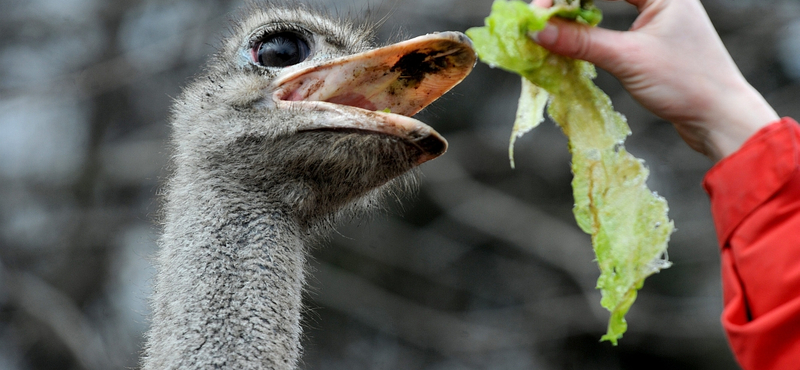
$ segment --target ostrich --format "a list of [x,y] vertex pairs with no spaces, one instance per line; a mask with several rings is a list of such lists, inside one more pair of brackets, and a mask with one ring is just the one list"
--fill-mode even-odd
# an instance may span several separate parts
[[310,245],[322,238],[340,216],[375,208],[385,195],[410,188],[415,167],[444,153],[447,143],[435,130],[410,117],[461,81],[475,65],[476,57],[468,38],[457,32],[430,34],[381,48],[371,46],[371,29],[332,18],[305,6],[270,2],[252,10],[252,15],[239,22],[201,75],[188,86],[174,104],[172,119],[173,170],[164,190],[164,228],[155,262],[157,269],[152,300],[153,314],[142,359],[144,369],[295,369],[300,355],[302,294],[305,281],[306,253]]

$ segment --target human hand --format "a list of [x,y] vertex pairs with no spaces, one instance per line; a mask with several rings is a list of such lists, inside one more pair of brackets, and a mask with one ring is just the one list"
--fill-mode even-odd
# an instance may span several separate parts
[[[640,14],[628,31],[615,31],[554,19],[533,38],[540,45],[556,53],[591,62],[614,75],[640,104],[660,117],[673,123],[681,137],[695,150],[717,161],[735,152],[748,138],[762,127],[779,118],[776,112],[744,78],[720,40],[699,0],[625,0],[638,8]],[[532,5],[547,7],[552,6],[552,0],[535,0]]]

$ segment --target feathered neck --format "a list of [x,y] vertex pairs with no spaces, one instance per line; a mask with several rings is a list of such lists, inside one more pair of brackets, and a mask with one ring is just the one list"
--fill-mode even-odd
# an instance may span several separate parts
[[302,293],[305,277],[305,233],[279,209],[272,208],[255,194],[205,181],[192,181],[181,183],[173,181],[168,190],[165,227],[156,261],[157,271],[154,290],[152,329],[148,334],[143,369],[190,369],[213,368],[249,369],[294,369],[300,353],[300,324]]

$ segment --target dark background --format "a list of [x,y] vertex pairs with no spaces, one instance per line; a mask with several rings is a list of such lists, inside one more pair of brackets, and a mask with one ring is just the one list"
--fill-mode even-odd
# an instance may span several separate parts
[[[421,192],[392,205],[389,213],[343,225],[331,242],[314,250],[306,316],[305,369],[736,369],[719,323],[721,305],[718,252],[706,195],[699,184],[711,162],[687,148],[670,126],[639,107],[611,77],[601,71],[597,81],[629,120],[634,133],[626,144],[631,153],[646,160],[652,171],[649,185],[668,200],[676,227],[668,253],[675,266],[648,279],[628,317],[629,329],[617,348],[599,341],[608,320],[594,285],[598,275],[588,237],[579,231],[572,219],[569,156],[563,134],[549,121],[517,142],[517,170],[508,168],[507,147],[519,91],[518,77],[479,64],[471,77],[419,116],[448,138],[451,150],[441,158],[422,166]],[[149,286],[153,271],[150,262],[158,232],[159,187],[165,175],[168,108],[172,98],[205,61],[240,1],[206,0],[0,0],[0,369],[135,369],[147,324]],[[784,115],[800,116],[796,101],[800,92],[800,5],[795,1],[711,0],[703,2],[729,50],[747,78]],[[382,42],[443,30],[462,30],[481,24],[490,7],[490,0],[337,0],[323,3],[335,13],[386,21],[377,31]],[[598,2],[605,12],[604,27],[626,29],[637,15],[629,4]]]

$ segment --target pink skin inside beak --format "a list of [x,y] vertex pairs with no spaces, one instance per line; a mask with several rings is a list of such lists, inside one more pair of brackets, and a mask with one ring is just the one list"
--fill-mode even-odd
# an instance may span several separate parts
[[377,110],[377,107],[363,95],[356,93],[344,93],[344,94],[335,96],[327,100],[327,102],[344,105],[358,107],[369,110],[373,111]]

